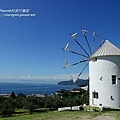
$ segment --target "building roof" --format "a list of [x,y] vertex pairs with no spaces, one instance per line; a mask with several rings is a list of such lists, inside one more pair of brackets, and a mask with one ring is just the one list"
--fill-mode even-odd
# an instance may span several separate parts
[[120,49],[115,46],[107,40],[103,42],[100,46],[97,51],[90,56],[90,59],[93,58],[100,56],[120,56]]

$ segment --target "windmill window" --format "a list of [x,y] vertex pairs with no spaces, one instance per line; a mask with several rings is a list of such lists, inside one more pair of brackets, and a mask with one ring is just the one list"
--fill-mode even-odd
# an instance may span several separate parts
[[110,99],[113,100],[114,100],[113,96],[111,96]]
[[117,84],[116,79],[116,75],[112,75],[112,84]]
[[92,59],[92,63],[93,62],[97,61],[97,57],[96,57]]
[[100,104],[98,105],[102,106],[102,104]]
[[98,100],[98,92],[93,92],[93,98],[97,98]]
[[101,82],[103,79],[103,77],[100,77]]

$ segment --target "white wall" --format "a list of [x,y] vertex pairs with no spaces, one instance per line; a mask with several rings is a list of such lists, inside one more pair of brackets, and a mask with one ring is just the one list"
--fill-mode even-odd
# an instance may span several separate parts
[[[97,61],[94,61],[93,63],[92,58],[89,62],[89,75],[90,79],[89,83],[90,95],[90,105],[99,106],[99,104],[102,104],[102,106],[107,107],[115,108],[119,108],[120,106],[120,80],[118,80],[119,77],[120,79],[120,57],[114,56],[104,56],[100,57],[97,57]],[[117,76],[117,84],[112,85],[112,75],[116,75]],[[98,92],[98,99],[94,98],[93,97],[92,92],[94,92],[94,91]],[[111,95],[114,99],[115,100],[111,100]],[[102,78],[101,80],[99,79]]]

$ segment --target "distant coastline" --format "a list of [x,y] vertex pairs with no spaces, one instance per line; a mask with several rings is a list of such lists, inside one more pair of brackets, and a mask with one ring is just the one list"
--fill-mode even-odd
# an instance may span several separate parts
[[62,81],[58,82],[58,85],[75,85],[81,87],[89,86],[88,85],[88,79],[77,79],[74,83],[73,80]]

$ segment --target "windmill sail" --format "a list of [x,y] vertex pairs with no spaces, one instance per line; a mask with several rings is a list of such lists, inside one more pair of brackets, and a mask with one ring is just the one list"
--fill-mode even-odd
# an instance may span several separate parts
[[64,50],[68,51],[69,49],[69,43],[67,43],[64,49]]
[[95,37],[100,37],[95,33],[97,32],[93,31],[93,41],[92,50],[92,54],[94,51],[94,47],[95,41]]
[[94,36],[99,37],[96,33],[97,32],[93,31],[93,37],[96,37]]
[[73,85],[75,83],[77,79],[76,79],[71,75],[69,76],[72,78],[73,82]]
[[74,40],[76,38],[77,34],[78,33],[73,33],[75,34],[71,34],[71,36]]
[[88,33],[88,30],[85,30],[81,28],[82,30],[83,35],[84,34]]
[[66,59],[65,60],[65,67],[62,68],[66,68],[70,66],[70,65]]
[[[83,34],[85,41],[85,42],[87,46],[87,48],[84,47],[82,43],[83,42],[81,42],[77,40],[76,41],[77,33],[77,32],[73,34],[69,33],[70,36],[73,40],[80,48],[82,50],[81,53],[77,52],[73,50],[70,50],[69,47],[69,43],[67,43],[65,47],[61,49],[68,52],[69,52],[73,54],[79,55],[81,60],[78,61],[78,62],[71,64],[70,65],[66,59],[65,61],[65,67],[62,68],[65,68],[77,65],[83,63],[84,64],[85,63],[85,64],[78,75],[77,78],[79,78],[86,68],[88,66],[89,62],[90,61],[88,61],[90,56],[92,55],[93,51],[94,47],[93,49],[95,40],[96,37],[100,37],[95,33],[97,32],[93,32],[93,42],[92,40],[93,44],[93,47],[89,46],[91,45],[90,40],[89,42],[86,34],[88,33],[88,30],[81,28],[81,30]],[[72,78],[74,84],[77,79],[74,79],[72,75],[69,76]],[[84,62],[88,62],[86,63]]]

